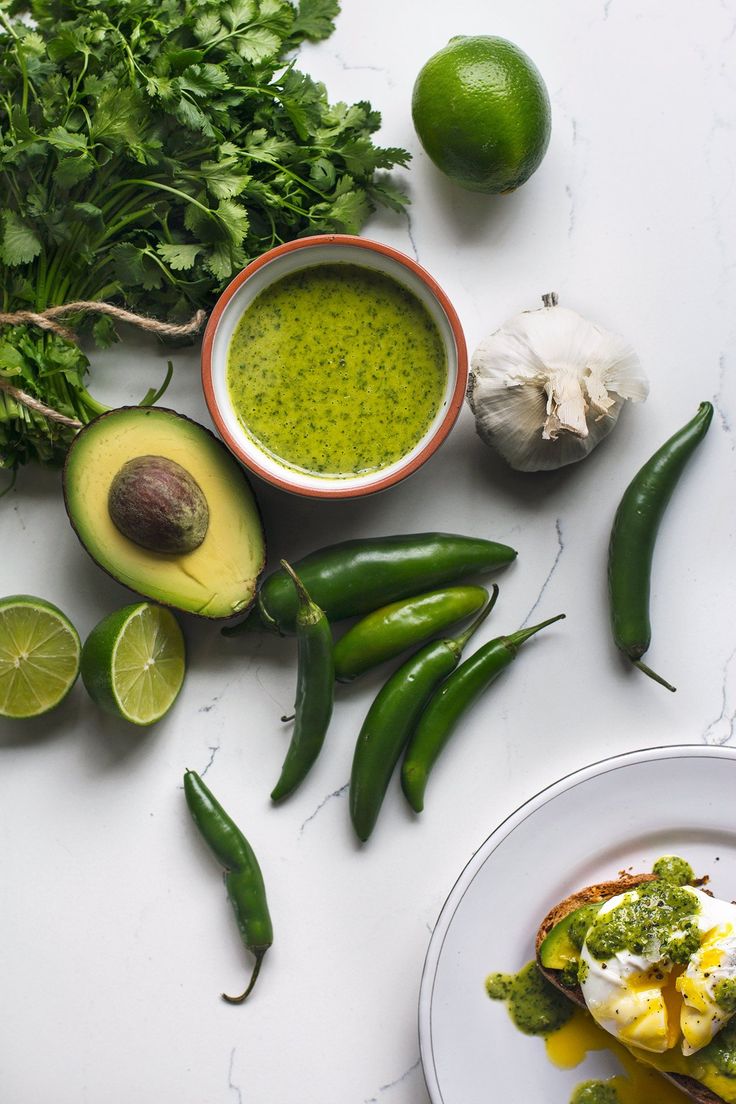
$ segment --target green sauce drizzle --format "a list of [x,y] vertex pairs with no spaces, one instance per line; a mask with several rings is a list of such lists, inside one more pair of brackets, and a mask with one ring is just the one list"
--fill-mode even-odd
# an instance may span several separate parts
[[687,861],[675,856],[668,856],[660,857],[654,864],[652,872],[662,880],[681,887],[694,882],[694,871]]
[[246,431],[264,450],[289,467],[325,476],[348,476],[380,470],[399,460],[419,442],[441,407],[447,380],[447,365],[443,342],[435,322],[418,298],[393,278],[352,264],[326,264],[299,270],[275,282],[256,297],[237,324],[228,351],[226,377],[233,408]]
[[661,881],[645,883],[633,891],[630,899],[623,901],[610,911],[595,918],[586,938],[586,946],[591,955],[600,960],[607,960],[620,951],[627,950],[635,954],[642,954],[654,944],[660,947],[660,957],[677,964],[686,964],[701,944],[697,925],[692,918],[699,910],[698,899],[684,888]]
[[619,1104],[619,1097],[615,1087],[599,1080],[591,1080],[582,1083],[576,1087],[569,1104]]
[[719,980],[714,987],[713,993],[716,1002],[725,1012],[730,1013],[736,1012],[736,979],[732,977]]
[[599,911],[601,907],[601,902],[594,902],[576,910],[571,919],[568,926],[568,934],[570,941],[575,948],[581,950],[588,931]]
[[558,1029],[571,1018],[575,1007],[541,975],[533,961],[515,975],[496,973],[489,975],[485,983],[489,998],[506,1001],[510,1016],[518,1029],[527,1035],[548,1035]]
[[691,1061],[697,1064],[694,1075],[699,1076],[710,1067],[714,1067],[724,1076],[736,1079],[736,1020],[732,1020],[722,1028],[710,1043],[696,1054]]

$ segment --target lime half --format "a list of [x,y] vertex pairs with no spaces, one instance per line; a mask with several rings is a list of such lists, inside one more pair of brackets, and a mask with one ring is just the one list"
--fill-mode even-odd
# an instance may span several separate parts
[[42,599],[26,595],[15,595],[0,599],[0,715],[17,719],[37,716],[53,708],[68,694],[78,675],[80,663],[80,641],[77,631],[68,619],[58,608]]
[[168,609],[145,602],[124,607],[103,619],[91,632],[82,649],[81,666],[82,679],[91,697],[100,707],[137,725],[149,725],[163,717],[171,707],[181,688],[185,672],[185,646],[182,632],[176,619]]

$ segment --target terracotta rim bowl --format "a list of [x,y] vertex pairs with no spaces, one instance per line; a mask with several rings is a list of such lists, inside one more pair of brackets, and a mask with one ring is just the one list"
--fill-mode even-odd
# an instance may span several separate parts
[[[260,256],[235,277],[220,296],[209,319],[204,336],[202,351],[202,379],[206,403],[218,432],[232,453],[251,471],[273,485],[299,495],[318,498],[350,498],[379,492],[405,479],[425,463],[447,437],[462,407],[467,383],[467,349],[460,322],[451,302],[433,278],[417,262],[389,246],[360,237],[347,235],[323,235],[304,238],[281,245]],[[363,475],[321,476],[290,467],[263,449],[242,427],[230,401],[226,379],[226,364],[229,345],[235,326],[258,294],[278,279],[303,268],[338,262],[353,264],[389,275],[413,293],[425,306],[438,327],[446,352],[448,375],[443,401],[430,427],[412,450],[388,467]]]

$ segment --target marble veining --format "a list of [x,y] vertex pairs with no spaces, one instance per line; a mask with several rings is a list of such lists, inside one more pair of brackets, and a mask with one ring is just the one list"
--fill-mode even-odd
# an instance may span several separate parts
[[229,1091],[235,1094],[234,1097],[236,1104],[245,1104],[241,1086],[233,1081],[233,1073],[237,1049],[233,1048],[230,1053],[227,1086]]
[[210,756],[208,761],[203,769],[199,772],[201,777],[204,777],[213,765],[216,755],[220,751],[221,745],[209,745]]
[[555,521],[556,549],[553,561],[539,591],[537,598],[524,619],[520,627],[523,628],[527,626],[531,620],[534,613],[538,607],[547,589],[558,566],[565,547],[564,545],[561,520],[558,517]]
[[421,1059],[417,1059],[413,1065],[397,1078],[379,1087],[377,1094],[365,1099],[363,1104],[377,1104],[384,1098],[385,1094],[390,1093],[394,1089],[405,1084],[421,1067]]
[[721,712],[708,726],[703,735],[703,740],[706,744],[723,745],[730,742],[734,734],[734,724],[736,720],[736,648],[734,648],[728,657],[723,669],[721,696]]
[[299,837],[301,837],[307,825],[313,821],[329,802],[335,799],[342,798],[347,792],[349,788],[349,781],[325,796],[320,802],[314,810],[302,823],[299,830]]

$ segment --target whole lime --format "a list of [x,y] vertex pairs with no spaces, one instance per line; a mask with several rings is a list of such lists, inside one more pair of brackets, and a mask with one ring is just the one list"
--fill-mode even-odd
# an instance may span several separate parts
[[431,57],[420,71],[414,86],[412,100],[412,117],[417,134],[428,156],[441,171],[464,188],[488,193],[510,192],[523,184],[539,166],[548,146],[550,135],[550,101],[544,81],[531,59],[513,43],[494,36],[462,36],[451,39],[447,46]]

